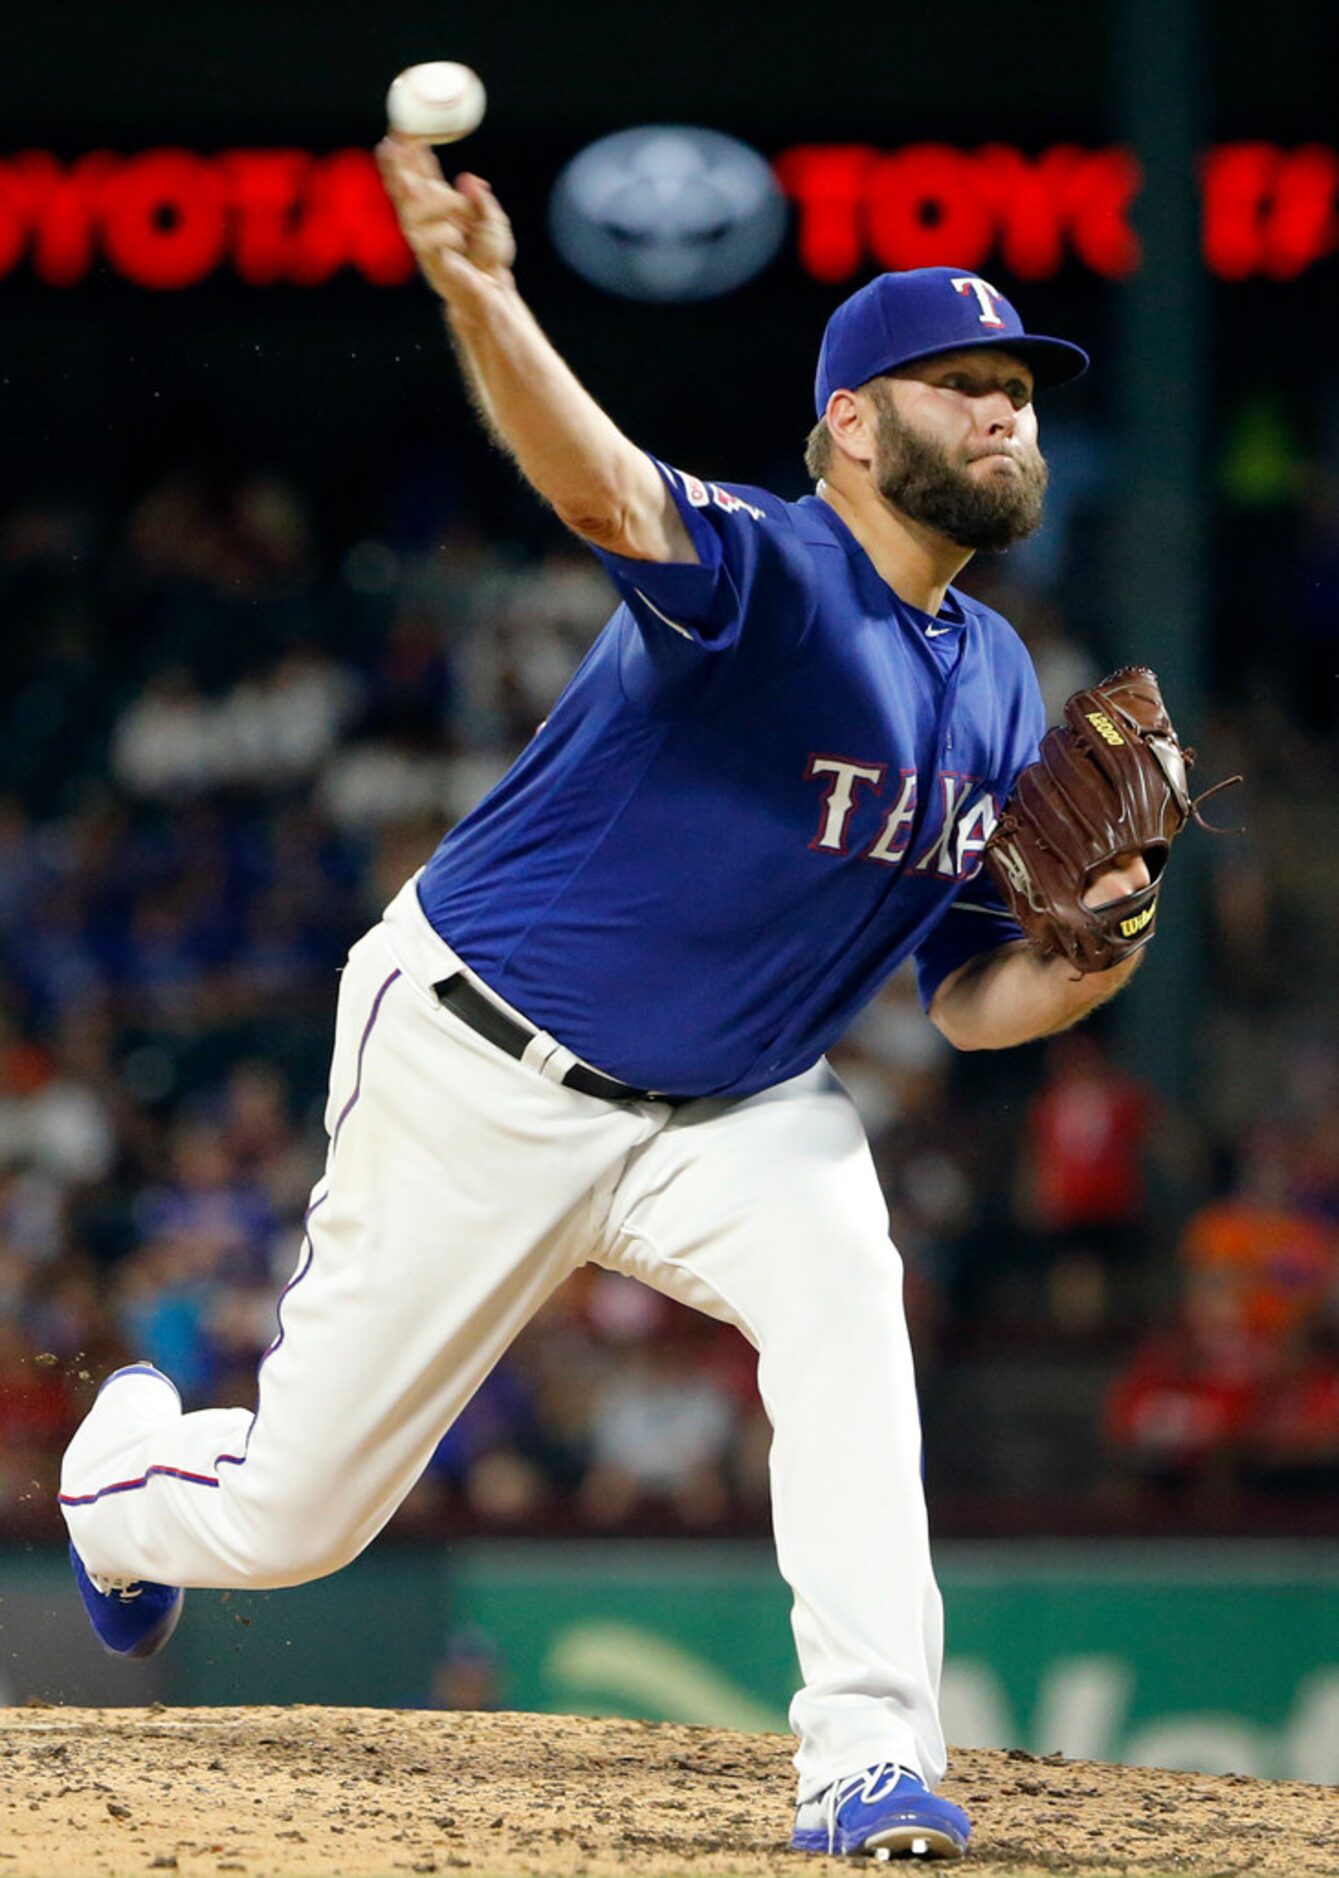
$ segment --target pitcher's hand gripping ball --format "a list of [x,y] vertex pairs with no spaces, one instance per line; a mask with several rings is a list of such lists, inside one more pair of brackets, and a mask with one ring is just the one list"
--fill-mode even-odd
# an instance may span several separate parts
[[[984,858],[1030,943],[1044,956],[1066,956],[1080,975],[1110,970],[1140,950],[1153,937],[1162,874],[1171,845],[1192,816],[1203,827],[1199,804],[1241,778],[1230,778],[1193,800],[1186,779],[1195,754],[1181,745],[1162,699],[1156,675],[1146,667],[1126,667],[1067,700],[1064,724],[1051,729],[1041,743],[1039,760],[1022,771]],[[1084,891],[1100,874],[1134,852],[1143,856],[1151,879],[1146,887],[1103,906],[1084,906]]]

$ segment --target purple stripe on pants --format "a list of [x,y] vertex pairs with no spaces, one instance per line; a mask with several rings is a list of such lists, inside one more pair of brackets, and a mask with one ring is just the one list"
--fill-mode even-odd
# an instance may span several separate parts
[[[314,1248],[311,1237],[307,1231],[298,1268],[280,1295],[276,1310],[277,1334],[260,1359],[257,1371],[258,1399],[242,1454],[223,1453],[216,1457],[215,1464],[244,1465],[260,1409],[260,1370],[282,1345],[286,1333],[282,1315],[283,1303],[311,1269],[314,1261]],[[332,1157],[344,1123],[360,1096],[364,1055],[385,996],[391,986],[402,974],[397,967],[381,985],[373,1001],[359,1044],[354,1089],[336,1121],[331,1140]],[[311,1204],[304,1219],[304,1228],[328,1196],[327,1191]]]
[[[140,1477],[111,1483],[89,1494],[75,1496],[59,1495],[60,1504],[71,1506],[88,1506],[108,1495],[144,1489],[151,1479],[164,1477],[213,1488],[220,1484],[217,1478],[193,1473],[163,1464],[153,1464]],[[359,1098],[365,1051],[386,993],[401,973],[397,967],[381,984],[373,1003],[359,1043],[354,1089],[339,1116],[332,1137],[332,1155],[341,1128]],[[277,1335],[260,1360],[262,1365],[281,1345],[285,1334],[282,1317],[282,1304],[292,1290],[310,1271],[314,1258],[314,1249],[309,1233],[304,1240],[304,1256],[300,1258],[299,1267],[280,1296],[276,1313],[278,1325]],[[244,1465],[246,1451],[239,1455],[224,1453],[216,1456],[214,1464]],[[305,1226],[328,1195],[324,1194],[309,1207],[304,1222]],[[259,1414],[259,1400],[245,1444],[247,1449]],[[128,1369],[157,1374],[152,1365],[132,1365]]]
[[332,1135],[331,1152],[335,1150],[344,1123],[359,1098],[364,1056],[369,1039],[378,1017],[385,996],[390,987],[402,974],[398,966],[387,978],[380,987],[373,1002],[359,1045],[354,1089],[337,1119]]

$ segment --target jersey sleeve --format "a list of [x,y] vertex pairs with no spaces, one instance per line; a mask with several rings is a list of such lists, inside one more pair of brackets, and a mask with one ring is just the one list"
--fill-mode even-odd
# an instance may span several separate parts
[[594,547],[649,648],[653,651],[668,639],[711,653],[734,649],[745,637],[766,634],[777,652],[798,645],[816,605],[816,581],[808,550],[795,532],[784,504],[760,491],[741,492],[688,475],[652,458],[674,501],[699,559],[696,564],[631,559]]
[[928,1011],[937,988],[948,975],[976,955],[1026,938],[1012,917],[995,883],[983,866],[961,889],[915,954],[918,990],[924,1008]]

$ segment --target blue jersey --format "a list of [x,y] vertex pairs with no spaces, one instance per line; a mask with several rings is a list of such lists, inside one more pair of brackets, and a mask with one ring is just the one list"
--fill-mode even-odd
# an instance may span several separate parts
[[901,601],[831,507],[816,496],[789,505],[764,490],[707,484],[660,465],[701,563],[650,563],[601,554],[623,600],[541,729],[502,781],[444,840],[418,882],[427,919],[489,987],[586,1061],[631,1084],[676,1095],[748,1094],[810,1068],[899,963],[914,953],[925,1003],[944,976],[976,953],[1022,937],[980,867],[982,851],[1018,771],[1035,758],[1045,719],[1031,662],[1012,628],[996,613],[952,589],[934,619]]

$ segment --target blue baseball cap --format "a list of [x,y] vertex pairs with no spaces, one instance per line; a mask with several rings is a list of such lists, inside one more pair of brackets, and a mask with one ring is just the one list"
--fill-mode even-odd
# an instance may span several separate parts
[[880,275],[845,300],[829,319],[821,346],[815,384],[816,414],[822,416],[834,389],[854,390],[877,376],[911,362],[962,349],[993,346],[1013,352],[1030,366],[1038,388],[1048,388],[1078,377],[1088,368],[1089,357],[1080,347],[1062,339],[1026,333],[1016,309],[1000,292],[976,274],[949,267],[929,267]]

